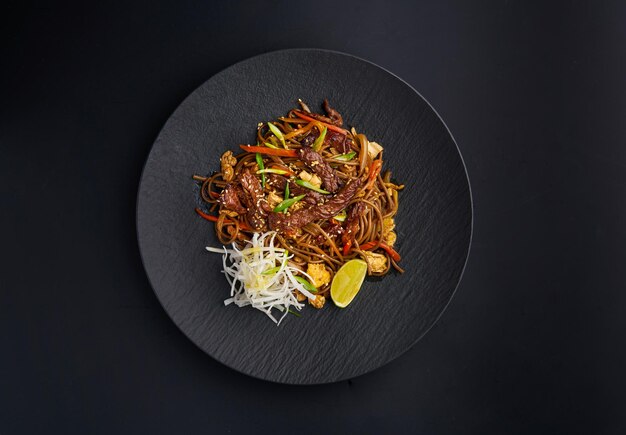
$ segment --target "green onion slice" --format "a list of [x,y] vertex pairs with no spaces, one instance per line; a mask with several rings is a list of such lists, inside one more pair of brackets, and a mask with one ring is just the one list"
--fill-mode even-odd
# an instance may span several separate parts
[[351,152],[346,154],[338,155],[333,157],[334,160],[346,161],[350,161],[351,160],[356,156],[356,152],[354,151]]
[[305,278],[298,276],[294,276],[294,277],[299,283],[303,285],[304,288],[308,291],[313,293],[317,293],[317,288]]
[[268,122],[268,126],[271,131],[280,141],[284,148],[287,148],[285,141],[285,139],[281,131],[275,125],[270,122]]
[[288,174],[290,172],[281,169],[271,168],[265,168],[267,169],[263,169],[256,171],[256,174],[260,174],[271,173],[275,174],[284,175]]
[[345,209],[340,212],[340,213],[332,218],[340,222],[344,222],[347,217],[347,214]]
[[312,145],[312,149],[317,152],[321,147],[324,141],[327,131],[327,127],[324,127],[317,139],[316,139]]
[[262,187],[264,190],[266,181],[264,172],[265,170],[262,157],[260,153],[256,153],[256,161],[259,168],[259,171],[257,171],[257,175],[259,172],[262,176]]
[[304,195],[300,195],[293,198],[289,198],[289,199],[283,201],[275,207],[273,211],[276,212],[280,212],[287,209],[294,204],[301,200],[306,196]]
[[322,194],[330,194],[330,192],[317,187],[309,182],[304,180],[299,179],[294,182],[300,186],[304,187]]
[[[287,182],[285,187],[284,198],[286,200],[288,200],[290,195],[289,182]],[[285,208],[284,213],[287,213],[287,209],[286,210]]]
[[271,268],[260,273],[263,275],[269,275],[277,273],[281,268],[283,266],[278,266]]

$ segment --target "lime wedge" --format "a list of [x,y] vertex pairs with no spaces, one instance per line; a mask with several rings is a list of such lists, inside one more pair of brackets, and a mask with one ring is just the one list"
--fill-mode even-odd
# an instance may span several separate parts
[[332,281],[330,294],[335,305],[341,308],[345,308],[352,301],[359,291],[364,280],[367,270],[367,264],[364,260],[355,260],[347,261],[337,272]]

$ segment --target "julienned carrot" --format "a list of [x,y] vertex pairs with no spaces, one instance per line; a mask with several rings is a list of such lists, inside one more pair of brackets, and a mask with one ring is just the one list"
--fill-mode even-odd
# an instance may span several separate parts
[[[218,216],[210,215],[205,213],[198,208],[194,209],[198,215],[207,220],[213,222],[217,222],[219,218]],[[244,222],[239,222],[239,227],[244,230],[249,231],[250,229],[247,224],[243,223]],[[233,224],[235,224],[235,222],[229,219],[224,218],[224,223]]]
[[[318,121],[313,121],[315,122],[310,122],[305,126],[299,129],[291,131],[290,133],[284,135],[285,139],[289,139],[303,134],[308,131],[313,127],[317,127],[320,132],[323,128],[323,125]],[[304,121],[301,119],[299,119],[299,121]]]
[[265,147],[260,146],[240,145],[240,148],[245,151],[252,153],[258,153],[267,155],[271,155],[283,157],[297,157],[296,150],[286,149],[276,149]]
[[299,117],[305,120],[312,122],[318,122],[325,126],[330,130],[346,135],[347,131],[341,128],[334,125],[323,122],[315,119],[307,115],[302,112],[294,110],[294,113]]
[[195,209],[195,210],[198,215],[207,220],[213,222],[217,222],[219,217],[211,215],[205,213],[198,208]]
[[[382,242],[381,241],[379,247],[387,252],[394,261],[398,262],[401,258],[398,252],[388,245]],[[359,246],[361,250],[370,250],[376,247],[379,241],[371,241]]]
[[378,159],[380,160],[374,160],[370,167],[368,177],[368,181],[365,187],[365,191],[372,187],[376,178],[380,172],[382,167],[382,160]]

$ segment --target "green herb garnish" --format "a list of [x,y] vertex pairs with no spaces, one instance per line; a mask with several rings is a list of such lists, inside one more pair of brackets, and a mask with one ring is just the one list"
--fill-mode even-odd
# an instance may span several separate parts
[[301,200],[306,196],[304,195],[300,195],[293,198],[289,198],[289,199],[283,201],[275,207],[273,211],[276,212],[280,212],[284,210],[286,210],[291,206]]
[[321,147],[325,138],[327,131],[327,127],[324,127],[317,139],[316,139],[312,145],[312,149],[317,152]]
[[330,194],[330,192],[317,187],[309,182],[304,180],[299,179],[295,181],[295,183],[301,186],[320,193],[323,194]]
[[264,173],[264,165],[262,157],[260,153],[256,153],[256,161],[259,168],[259,172],[258,170],[257,173],[261,173],[262,177],[262,187],[264,190],[265,186],[266,180]]
[[270,122],[268,122],[268,126],[271,131],[280,141],[284,148],[287,148],[285,141],[285,139],[281,131],[275,125]]

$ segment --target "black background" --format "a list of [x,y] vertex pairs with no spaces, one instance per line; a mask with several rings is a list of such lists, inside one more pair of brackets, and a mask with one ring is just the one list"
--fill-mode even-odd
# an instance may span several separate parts
[[[528,4],[513,1],[404,3],[382,2],[275,2],[254,5],[236,1],[66,5],[52,4],[17,8],[17,3],[2,5],[0,108],[0,348],[0,433],[254,433],[266,431],[310,433],[626,433],[626,421],[626,115],[626,5],[622,2]],[[194,89],[219,70],[254,54],[290,47],[316,47],[344,51],[378,63],[408,81],[432,103],[454,134],[467,165],[474,198],[474,237],[468,265],[454,300],[435,327],[409,352],[383,368],[350,381],[314,387],[289,387],[248,378],[213,361],[183,336],[160,307],[142,270],[135,234],[135,199],[141,168],[157,133],[173,110]]]

